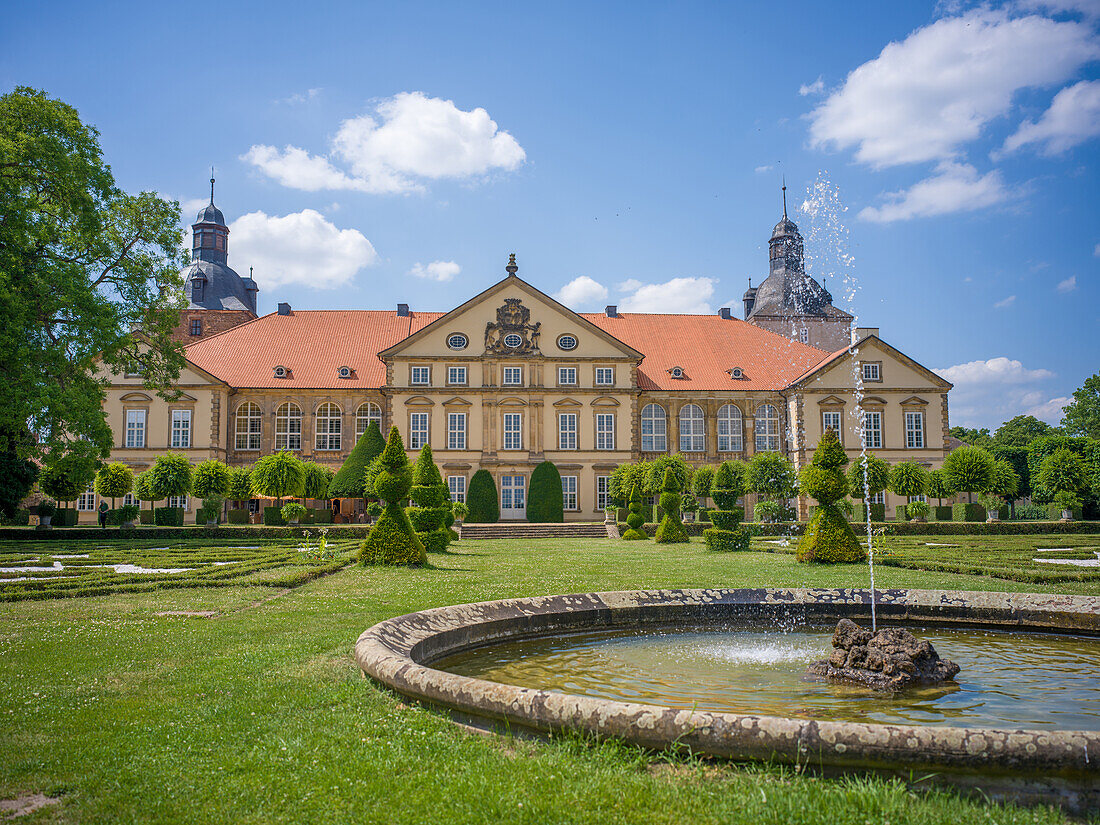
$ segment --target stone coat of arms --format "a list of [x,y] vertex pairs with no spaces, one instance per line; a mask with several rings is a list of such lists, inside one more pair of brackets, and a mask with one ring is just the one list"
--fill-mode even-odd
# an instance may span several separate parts
[[485,334],[485,353],[512,355],[532,355],[539,354],[539,340],[541,323],[530,324],[530,310],[523,306],[520,298],[506,298],[504,305],[496,310],[497,323],[487,323]]

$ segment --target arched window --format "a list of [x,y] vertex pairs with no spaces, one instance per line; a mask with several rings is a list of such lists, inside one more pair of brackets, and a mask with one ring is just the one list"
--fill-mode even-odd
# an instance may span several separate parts
[[257,450],[261,449],[262,415],[260,407],[252,402],[245,402],[237,408],[235,416],[235,449],[244,451],[251,450]]
[[727,404],[718,409],[717,420],[718,452],[739,452],[743,450],[742,427],[742,415],[740,410],[736,405]]
[[275,415],[275,433],[274,446],[275,450],[288,450],[297,451],[301,450],[301,426],[302,420],[301,409],[294,403],[286,402],[278,408]]
[[776,408],[769,404],[763,404],[756,410],[755,427],[755,447],[757,452],[779,451],[779,417]]
[[336,403],[326,402],[318,407],[316,412],[315,447],[318,451],[336,451],[341,449],[341,436],[342,432],[341,409]]
[[646,452],[667,452],[667,422],[665,409],[657,404],[648,404],[643,409],[641,415],[641,451]]
[[687,404],[680,408],[679,419],[679,425],[680,435],[679,448],[681,452],[703,452],[705,448],[705,422],[703,410],[696,404]]
[[381,430],[381,425],[382,415],[380,406],[371,402],[367,402],[359,406],[356,413],[356,441],[360,438],[369,426],[372,421],[378,424]]

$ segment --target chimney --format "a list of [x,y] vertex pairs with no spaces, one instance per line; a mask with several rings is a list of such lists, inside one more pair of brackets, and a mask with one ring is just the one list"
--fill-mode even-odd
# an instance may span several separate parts
[[872,335],[878,337],[881,329],[877,327],[857,327],[856,336],[857,341],[860,341]]
[[399,303],[397,306],[397,317],[408,317],[410,314],[409,305],[406,303]]
[[731,310],[729,307],[724,307],[719,309],[718,313],[719,317],[723,319],[728,320],[732,319]]
[[286,302],[279,302],[277,310],[278,315],[284,316],[288,316],[292,314],[292,309],[290,304]]
[[607,305],[605,308],[605,315],[610,318],[618,317],[617,309],[617,305]]

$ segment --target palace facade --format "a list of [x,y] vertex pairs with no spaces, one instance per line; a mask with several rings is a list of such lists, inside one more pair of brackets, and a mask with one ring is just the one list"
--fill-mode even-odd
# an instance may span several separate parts
[[[602,520],[609,474],[618,464],[678,451],[694,465],[749,458],[754,452],[777,449],[804,466],[825,427],[835,428],[851,455],[859,453],[861,425],[869,447],[891,463],[908,457],[937,468],[948,450],[948,382],[880,339],[877,329],[860,329],[850,348],[852,316],[832,306],[831,295],[804,272],[801,235],[785,213],[771,235],[769,276],[745,296],[746,321],[734,317],[727,307],[712,315],[619,313],[613,305],[601,313],[575,313],[521,278],[513,254],[500,281],[449,312],[422,312],[400,303],[392,310],[297,310],[283,302],[273,314],[256,316],[256,283],[228,268],[228,229],[212,200],[195,222],[193,262],[186,274],[187,307],[177,334],[187,343],[177,399],[169,403],[143,387],[140,375],[109,376],[107,411],[116,445],[111,457],[141,471],[168,449],[186,453],[195,463],[213,457],[236,467],[282,448],[337,469],[371,421],[398,427],[411,456],[429,443],[454,498],[463,500],[471,475],[479,468],[489,469],[497,482],[502,519],[523,520],[530,473],[539,462],[551,460],[561,472],[568,520]],[[853,388],[858,373],[864,388],[861,415]],[[78,505],[91,512],[97,503],[91,492]]]

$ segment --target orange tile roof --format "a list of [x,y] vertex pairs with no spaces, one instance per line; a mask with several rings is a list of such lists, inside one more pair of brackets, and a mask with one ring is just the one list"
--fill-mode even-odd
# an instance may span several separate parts
[[[641,389],[704,391],[715,390],[776,390],[784,388],[814,365],[829,358],[830,354],[737,319],[724,319],[716,315],[644,314],[623,313],[613,319],[601,313],[587,313],[582,316],[625,343],[646,354],[639,368],[638,384]],[[732,379],[727,371],[739,366],[746,376],[739,380]],[[673,379],[668,371],[677,365],[683,369],[685,378]]]
[[[236,388],[262,388],[371,389],[385,386],[385,368],[377,353],[397,343],[446,314],[415,311],[401,318],[392,310],[301,310],[285,316],[272,313],[187,346],[186,355],[191,362]],[[716,315],[622,314],[612,319],[601,313],[588,313],[581,316],[646,356],[638,370],[640,390],[779,390],[833,355],[736,319],[723,319]],[[275,378],[273,368],[279,364],[291,370],[290,380]],[[342,365],[354,369],[352,379],[340,379],[337,372]],[[746,378],[734,381],[726,371],[740,366]],[[673,379],[668,372],[674,365],[683,368],[685,378]]]
[[[402,340],[438,318],[445,313],[412,312],[406,317],[399,317],[394,310],[304,310],[283,316],[273,313],[189,345],[184,352],[191,362],[236,388],[265,388],[370,389],[385,385],[385,366],[377,356],[378,352]],[[291,370],[290,380],[274,378],[274,368],[278,364]],[[342,366],[352,367],[353,375],[348,379],[339,379],[337,371]]]

